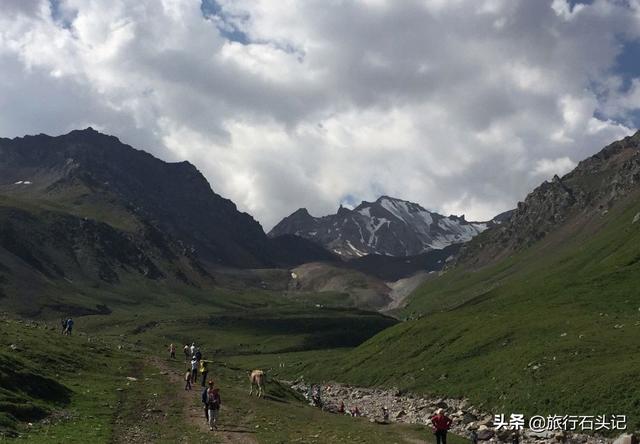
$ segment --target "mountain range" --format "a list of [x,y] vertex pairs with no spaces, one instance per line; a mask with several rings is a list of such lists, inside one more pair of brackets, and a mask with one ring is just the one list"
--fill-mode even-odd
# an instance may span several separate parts
[[435,278],[427,280],[411,293],[395,314],[407,320],[386,330],[335,361],[318,361],[316,378],[331,377],[354,384],[376,383],[409,391],[419,391],[454,397],[467,396],[496,411],[519,411],[527,416],[579,411],[583,414],[620,411],[629,416],[628,430],[640,430],[640,411],[636,396],[628,396],[640,389],[637,373],[637,352],[640,348],[640,311],[637,294],[640,283],[640,131],[603,148],[600,152],[580,162],[572,172],[543,183],[528,194],[506,221],[483,232],[462,246],[455,262]]
[[[140,364],[139,344],[146,341],[155,357],[161,343],[202,339],[220,359],[238,355],[221,368],[271,367],[283,381],[302,376],[308,381],[334,380],[358,385],[395,387],[394,392],[426,393],[466,400],[491,412],[520,412],[528,417],[566,412],[588,415],[626,414],[629,430],[640,430],[638,362],[640,317],[637,294],[640,283],[640,132],[613,143],[583,161],[571,172],[540,184],[513,210],[486,222],[468,222],[462,217],[437,215],[409,202],[386,197],[318,219],[299,209],[267,236],[255,220],[215,193],[197,169],[188,163],[167,163],[90,129],[57,137],[42,135],[0,140],[0,297],[2,312],[49,321],[62,315],[81,316],[77,326],[115,340],[112,349],[83,337],[51,338],[49,323],[37,342],[26,323],[23,330],[6,333],[0,373],[14,376],[0,391],[0,403],[7,412],[0,409],[0,428],[9,421],[30,421],[36,416],[24,414],[35,391],[20,382],[34,378],[25,369],[57,379],[60,365],[76,374],[78,360],[71,357],[56,361],[73,340],[75,353],[117,357],[128,347]],[[38,365],[26,365],[22,359],[42,343]],[[127,366],[112,380],[119,385],[129,371]],[[424,405],[413,404],[413,415],[424,415]],[[100,375],[119,366],[99,364]],[[439,273],[423,272],[430,267],[441,269]],[[400,280],[406,272],[423,271]],[[18,324],[1,322],[5,330]],[[246,380],[240,373],[229,380]]]
[[444,216],[427,210],[415,203],[386,196],[382,196],[374,202],[363,202],[352,210],[341,206],[336,214],[313,218],[304,207],[298,210],[278,223],[269,233],[270,237],[292,234],[315,242],[328,250],[345,258],[357,258],[372,254],[402,257],[415,256],[434,250],[440,250],[451,245],[465,243],[497,222],[467,222],[464,216]]
[[489,230],[470,243],[463,246],[457,260],[468,265],[483,266],[518,252],[545,239],[547,235],[565,227],[567,237],[583,225],[606,217],[610,210],[620,201],[637,191],[640,184],[640,131],[633,135],[612,143],[594,155],[579,162],[575,169],[562,177],[555,175],[550,181],[546,181],[532,191],[494,230]]
[[122,143],[116,138],[88,128],[56,137],[40,135],[0,140],[0,292],[10,292],[12,288],[34,285],[41,280],[61,279],[73,282],[86,280],[99,282],[118,283],[124,275],[138,275],[150,279],[162,279],[196,285],[212,280],[210,272],[218,267],[254,268],[291,266],[315,260],[331,261],[336,259],[320,247],[299,237],[288,236],[268,238],[259,223],[246,213],[239,212],[234,203],[216,194],[199,171],[189,162],[168,163]]

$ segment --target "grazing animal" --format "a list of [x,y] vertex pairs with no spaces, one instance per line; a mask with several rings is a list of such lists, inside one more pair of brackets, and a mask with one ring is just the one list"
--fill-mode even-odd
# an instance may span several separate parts
[[251,389],[249,394],[252,395],[253,393],[254,386],[257,386],[257,397],[263,397],[263,390],[265,382],[265,372],[261,370],[253,370],[249,375]]

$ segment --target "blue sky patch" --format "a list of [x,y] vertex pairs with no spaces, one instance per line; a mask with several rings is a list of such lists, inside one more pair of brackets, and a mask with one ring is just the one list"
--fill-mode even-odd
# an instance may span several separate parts
[[622,76],[624,81],[624,89],[626,90],[630,87],[632,78],[640,78],[640,40],[633,41],[624,42],[622,50],[616,60],[616,66],[613,68],[615,73]]
[[216,18],[216,24],[221,35],[228,40],[240,43],[245,45],[251,43],[246,33],[241,31],[234,22],[238,19],[247,19],[248,17],[241,18],[235,17],[233,19],[225,14],[219,3],[214,0],[202,0],[201,5],[201,9],[202,13],[205,18]]
[[49,0],[49,3],[51,14],[52,19],[61,26],[66,29],[70,29],[77,13],[75,13],[71,16],[64,11],[60,6],[60,0]]

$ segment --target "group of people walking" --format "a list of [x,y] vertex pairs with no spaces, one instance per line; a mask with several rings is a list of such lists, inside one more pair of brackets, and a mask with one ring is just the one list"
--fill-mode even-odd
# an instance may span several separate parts
[[[212,361],[205,360],[200,349],[193,343],[190,345],[184,344],[183,351],[187,368],[184,376],[185,384],[184,390],[190,391],[198,383],[198,374],[201,378],[201,386],[203,389],[201,396],[206,420],[210,430],[217,429],[217,421],[221,403],[220,391],[212,379],[207,380],[209,372],[209,365]],[[170,344],[169,349],[170,359],[176,359],[176,345]]]
[[[210,430],[217,429],[217,421],[221,403],[220,391],[212,379],[207,380],[209,372],[208,364],[212,362],[204,359],[201,351],[193,342],[191,345],[185,344],[183,348],[187,369],[184,376],[185,384],[184,390],[190,391],[196,384],[200,373],[202,390],[201,396],[205,417]],[[446,444],[448,432],[452,424],[452,420],[444,414],[443,409],[438,409],[435,415],[430,418],[437,444]],[[321,385],[311,385],[307,397],[313,406],[323,407]],[[343,402],[341,402],[337,412],[341,414],[349,414],[355,417],[362,416],[357,406],[347,410]],[[170,359],[176,360],[176,346],[172,343],[168,348]],[[389,412],[386,406],[382,408],[383,421],[389,422]],[[73,322],[70,318],[66,323],[66,328],[70,333]],[[473,437],[470,437],[473,443]]]

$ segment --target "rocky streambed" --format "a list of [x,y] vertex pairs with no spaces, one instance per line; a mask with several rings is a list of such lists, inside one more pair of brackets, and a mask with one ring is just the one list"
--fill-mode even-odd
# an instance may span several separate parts
[[[333,413],[338,413],[340,404],[344,403],[346,415],[357,407],[361,416],[378,423],[395,422],[417,424],[430,424],[430,419],[440,407],[454,421],[450,432],[463,437],[469,437],[474,430],[479,442],[495,443],[502,442],[514,442],[514,431],[494,426],[494,415],[489,412],[482,411],[475,407],[466,399],[440,398],[432,398],[401,392],[396,389],[364,388],[335,383],[320,385],[320,397],[323,409]],[[637,444],[637,440],[632,435],[621,435],[617,440],[600,436],[550,430],[535,431],[527,429],[518,431],[517,438],[519,443],[549,443],[553,442],[599,444],[607,443],[622,444]],[[304,381],[297,381],[289,384],[292,389],[300,393],[311,403],[313,394],[317,389]],[[387,419],[385,420],[384,408],[387,408]]]

